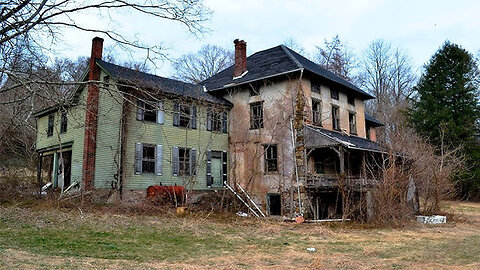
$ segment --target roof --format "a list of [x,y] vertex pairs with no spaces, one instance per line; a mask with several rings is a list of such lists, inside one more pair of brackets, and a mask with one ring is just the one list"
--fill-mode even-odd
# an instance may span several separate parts
[[366,99],[373,99],[374,97],[351,83],[327,70],[322,67],[283,45],[281,45],[255,53],[247,58],[247,73],[239,78],[233,79],[234,64],[233,65],[217,74],[202,82],[200,84],[205,86],[210,91],[214,91],[259,80],[286,74],[302,70],[305,70],[317,76],[319,76],[333,83],[344,87],[358,94]]
[[176,80],[162,77],[127,68],[97,59],[96,62],[102,69],[119,82],[144,88],[151,89],[158,89],[164,93],[188,97],[218,104],[231,106],[232,104],[224,98],[215,96],[209,93],[204,91],[202,86],[183,82]]
[[370,122],[370,125],[374,127],[385,126],[385,124],[374,118],[366,113],[365,114],[365,120],[368,122]]
[[361,137],[355,136],[351,136],[335,131],[328,130],[323,128],[307,125],[306,124],[305,140],[307,148],[318,148],[336,146],[340,145],[348,149],[352,149],[375,152],[386,152],[386,149],[379,144],[373,141]]

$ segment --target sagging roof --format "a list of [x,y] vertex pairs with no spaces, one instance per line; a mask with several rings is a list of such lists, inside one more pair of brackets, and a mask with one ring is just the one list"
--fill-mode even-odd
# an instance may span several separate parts
[[365,118],[366,122],[369,122],[369,125],[373,127],[376,127],[385,126],[385,124],[374,118],[366,113],[365,114]]
[[215,96],[209,93],[204,91],[202,86],[183,82],[150,74],[127,68],[97,59],[96,62],[99,66],[113,78],[119,82],[148,89],[156,89],[168,94],[183,96],[218,104],[231,106],[232,104],[224,98]]
[[306,70],[331,82],[344,87],[352,91],[366,99],[373,99],[374,97],[351,83],[327,70],[322,67],[283,45],[280,45],[269,49],[255,53],[247,58],[247,73],[239,78],[233,79],[234,65],[228,68],[200,83],[206,87],[209,91],[214,91],[228,88],[230,87],[290,73],[302,70]]
[[319,148],[337,146],[342,146],[348,149],[352,149],[375,152],[386,152],[386,149],[379,144],[373,141],[361,137],[355,136],[351,136],[334,131],[329,130],[319,127],[308,125],[306,125],[305,132],[305,142],[307,148]]

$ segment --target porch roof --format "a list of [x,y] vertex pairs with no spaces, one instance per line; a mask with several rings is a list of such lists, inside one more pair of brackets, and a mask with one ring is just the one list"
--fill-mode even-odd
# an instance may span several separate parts
[[354,149],[363,151],[380,152],[386,152],[386,148],[375,142],[361,137],[356,136],[352,136],[335,131],[328,130],[323,128],[309,125],[306,125],[305,132],[305,138],[306,148],[324,148],[336,146],[342,146],[348,149]]

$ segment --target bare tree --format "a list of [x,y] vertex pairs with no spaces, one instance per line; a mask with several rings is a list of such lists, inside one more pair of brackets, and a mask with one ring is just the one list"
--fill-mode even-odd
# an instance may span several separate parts
[[197,52],[184,55],[174,61],[173,66],[176,71],[176,74],[173,78],[183,81],[193,83],[198,83],[216,74],[232,65],[234,61],[234,55],[233,51],[227,50],[219,46],[213,45],[205,45]]
[[355,76],[353,73],[357,65],[356,57],[352,50],[343,43],[341,41],[338,34],[329,41],[325,38],[324,46],[316,46],[317,50],[316,58],[316,62],[320,65],[326,69],[339,76],[351,82],[355,81]]
[[308,53],[306,51],[303,46],[298,43],[294,38],[290,37],[289,37],[282,42],[283,45],[291,49],[304,56],[307,56]]

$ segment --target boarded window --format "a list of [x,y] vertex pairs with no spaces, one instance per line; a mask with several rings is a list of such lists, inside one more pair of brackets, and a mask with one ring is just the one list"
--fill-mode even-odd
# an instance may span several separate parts
[[339,94],[338,90],[331,89],[331,98],[338,100],[339,98]]
[[274,172],[278,171],[278,166],[277,149],[277,145],[273,144],[268,144],[270,145],[264,145],[265,157],[265,172]]
[[335,106],[332,106],[332,128],[335,130],[340,130],[340,122],[339,107]]
[[321,101],[317,100],[312,100],[312,110],[313,124],[317,126],[322,126],[322,120],[321,116],[322,114],[322,110]]
[[53,115],[49,115],[48,118],[47,135],[49,137],[53,135],[54,125],[54,115],[52,114]]
[[60,129],[60,133],[66,133],[67,131],[67,114],[66,112],[62,112],[61,117]]
[[350,133],[353,134],[357,134],[356,116],[356,114],[354,113],[349,113],[349,123]]
[[256,129],[263,128],[263,102],[256,102],[250,104],[250,129]]

